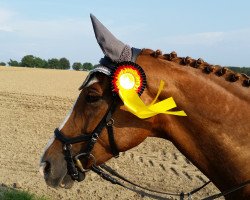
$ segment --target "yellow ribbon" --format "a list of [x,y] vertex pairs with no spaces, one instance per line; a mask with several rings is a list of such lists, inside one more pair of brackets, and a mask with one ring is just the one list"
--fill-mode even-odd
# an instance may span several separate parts
[[163,89],[164,85],[164,81],[161,81],[160,84],[157,94],[153,101],[152,101],[150,105],[147,106],[141,99],[137,93],[134,89],[135,88],[127,89],[123,88],[125,87],[119,87],[119,95],[128,111],[140,118],[142,118],[142,119],[151,117],[161,113],[163,114],[167,114],[181,116],[187,116],[185,112],[183,111],[168,111],[171,109],[176,107],[176,104],[172,97],[168,98],[157,103],[155,103],[158,97]]

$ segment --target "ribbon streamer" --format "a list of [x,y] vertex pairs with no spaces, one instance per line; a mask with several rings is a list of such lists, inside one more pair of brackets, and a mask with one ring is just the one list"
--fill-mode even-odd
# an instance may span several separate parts
[[120,87],[118,92],[120,97],[124,103],[125,106],[128,110],[130,112],[138,117],[143,119],[148,118],[154,116],[158,114],[167,114],[181,116],[187,116],[185,112],[183,111],[168,111],[171,109],[176,107],[176,104],[172,97],[168,98],[157,103],[155,103],[164,87],[164,82],[162,81],[161,80],[160,85],[157,94],[153,101],[152,101],[150,105],[147,106],[141,99],[137,93],[133,88],[131,89],[125,89],[124,87]]

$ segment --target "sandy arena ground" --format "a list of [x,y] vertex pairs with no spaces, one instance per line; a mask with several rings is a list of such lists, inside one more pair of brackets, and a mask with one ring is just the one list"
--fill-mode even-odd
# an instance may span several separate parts
[[[86,77],[86,72],[66,71],[42,69],[14,68],[13,67],[0,67],[0,179],[0,183],[9,187],[13,187],[13,184],[22,190],[26,190],[39,195],[44,195],[54,200],[78,200],[83,199],[87,200],[100,199],[106,200],[113,199],[125,200],[142,199],[153,199],[153,197],[143,197],[131,191],[126,190],[103,180],[92,172],[88,173],[85,181],[75,184],[73,188],[69,190],[61,189],[54,189],[47,187],[43,179],[38,172],[40,157],[47,142],[52,135],[54,130],[63,120],[79,93],[78,88]],[[170,142],[163,140],[150,138],[137,147],[123,154],[117,159],[113,159],[107,163],[126,177],[140,184],[159,190],[177,193],[183,191],[188,192],[197,187],[202,185],[208,179],[183,156],[179,152]],[[199,199],[218,192],[217,188],[210,183],[209,186],[193,196],[193,199]]]

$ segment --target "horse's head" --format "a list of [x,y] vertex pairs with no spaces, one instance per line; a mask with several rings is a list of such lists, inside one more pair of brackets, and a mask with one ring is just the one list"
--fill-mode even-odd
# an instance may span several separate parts
[[[161,137],[171,140],[179,150],[216,183],[219,188],[225,190],[240,183],[244,180],[249,180],[249,168],[245,161],[249,158],[247,152],[249,145],[246,134],[249,129],[249,100],[245,88],[231,87],[219,77],[223,77],[234,83],[240,78],[233,74],[228,74],[224,68],[216,68],[199,59],[195,60],[188,57],[180,58],[174,53],[162,55],[160,51],[142,50],[131,48],[115,38],[95,17],[91,16],[96,38],[105,55],[100,61],[100,65],[91,71],[80,88],[81,92],[71,111],[59,128],[55,130],[53,138],[49,141],[41,160],[41,171],[48,185],[55,187],[59,186],[70,189],[74,180],[82,181],[85,176],[85,172],[89,169],[97,170],[97,166],[118,155],[118,152],[125,151],[141,143],[146,137],[151,136]],[[184,111],[169,110],[177,106],[172,98],[167,98],[170,94],[176,99],[178,104],[184,108],[190,115],[187,119],[171,117],[167,115],[156,115],[160,113],[185,116]],[[246,189],[244,194],[239,190],[232,199],[242,194],[248,195],[245,199],[249,199],[249,194]],[[241,77],[244,86],[249,87],[249,78]],[[163,83],[163,79],[167,84],[167,89],[163,90]],[[181,65],[193,67],[187,70]],[[162,81],[157,93],[157,84]],[[163,101],[155,103],[158,97]],[[202,75],[197,69],[202,69]],[[237,124],[234,123],[237,116]],[[233,170],[235,175],[231,176]],[[145,74],[147,74],[147,84]],[[235,98],[237,94],[240,98]]]
[[[72,109],[64,121],[59,128],[55,130],[55,135],[48,143],[41,161],[41,169],[47,184],[53,187],[59,186],[69,188],[73,185],[73,180],[80,181],[84,179],[85,173],[92,165],[98,165],[117,155],[119,152],[128,150],[142,142],[145,138],[151,134],[152,127],[150,120],[153,119],[142,120],[129,112],[127,112],[120,98],[113,94],[111,80],[113,67],[118,63],[126,61],[135,62],[137,56],[140,52],[140,49],[131,48],[115,38],[94,16],[91,16],[92,21],[96,37],[99,44],[105,55],[105,57],[100,61],[100,65],[90,72],[88,76],[80,88],[81,92]],[[151,100],[146,90],[142,96],[143,100],[147,101]]]

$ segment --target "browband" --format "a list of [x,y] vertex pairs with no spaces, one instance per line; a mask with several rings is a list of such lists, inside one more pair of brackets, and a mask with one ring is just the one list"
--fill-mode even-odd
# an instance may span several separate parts
[[[112,70],[117,63],[112,61],[111,59],[106,56],[104,58],[100,58],[102,59],[98,62],[101,63],[95,67],[95,68],[91,70],[83,83],[79,89],[81,89],[86,86],[93,77],[96,72],[102,73],[108,76],[111,76]],[[135,62],[137,58],[141,51],[141,49],[135,48],[133,47],[131,48],[132,54],[131,62]]]

